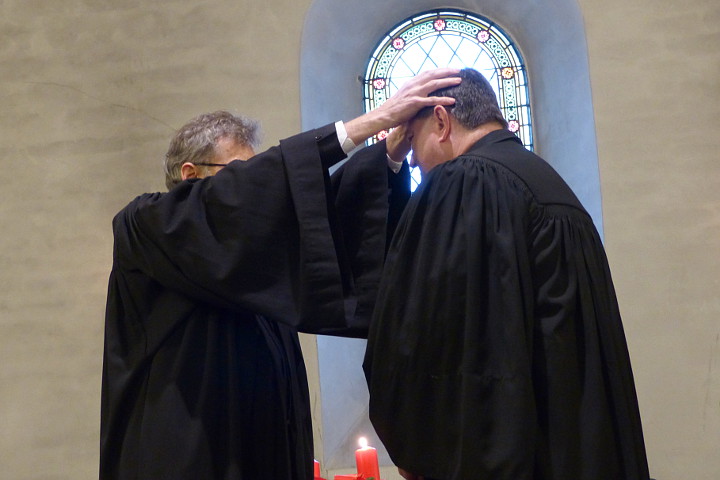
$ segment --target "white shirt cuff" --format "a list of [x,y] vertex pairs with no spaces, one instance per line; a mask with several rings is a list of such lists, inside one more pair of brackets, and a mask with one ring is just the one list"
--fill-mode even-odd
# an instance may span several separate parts
[[399,162],[393,161],[389,155],[390,154],[386,154],[388,167],[396,174],[399,172],[402,167],[403,163],[403,161]]
[[356,146],[352,139],[348,137],[346,130],[342,121],[336,121],[335,124],[338,140],[345,154],[349,153],[356,148]]
[[[348,137],[343,121],[337,121],[335,124],[338,140],[345,154],[347,154],[356,148],[355,143]],[[404,161],[397,162],[391,159],[389,155],[386,154],[388,167],[396,174],[401,170]]]

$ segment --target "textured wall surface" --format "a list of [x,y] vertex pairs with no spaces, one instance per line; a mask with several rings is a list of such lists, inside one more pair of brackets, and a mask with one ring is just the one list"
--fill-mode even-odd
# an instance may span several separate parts
[[133,0],[5,0],[0,3],[0,161],[5,174],[0,177],[0,453],[1,479],[97,479],[104,303],[112,250],[110,223],[113,215],[137,194],[163,189],[161,162],[173,131],[195,114],[222,108],[245,113],[261,120],[268,145],[299,130],[298,75],[298,40],[302,29],[303,4],[293,1],[186,1],[144,2]]
[[720,285],[720,136],[714,131],[720,117],[720,4],[713,0],[692,0],[682,5],[669,1],[601,2],[582,0],[588,38],[604,204],[606,244],[629,340],[651,468],[657,479],[720,479]]
[[[197,113],[222,108],[249,114],[263,122],[266,147],[300,129],[299,57],[303,20],[312,0],[230,1],[225,0],[144,2],[133,0],[5,0],[0,3],[0,159],[4,173],[0,181],[0,477],[11,479],[97,479],[103,313],[112,246],[110,223],[113,215],[138,193],[162,189],[160,163],[172,131]],[[720,473],[720,247],[720,137],[712,130],[720,116],[720,7],[716,0],[661,1],[580,0],[587,38],[603,198],[605,239],[624,317],[634,365],[653,476],[659,480],[716,479]],[[311,337],[304,337],[314,394],[317,400],[317,367]]]

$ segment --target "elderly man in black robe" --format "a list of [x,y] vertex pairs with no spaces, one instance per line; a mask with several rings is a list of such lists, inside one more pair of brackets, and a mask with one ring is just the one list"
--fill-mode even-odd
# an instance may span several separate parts
[[[221,113],[199,118],[180,131],[167,154],[176,160],[168,169],[170,192],[139,195],[113,219],[114,253],[107,301],[102,393],[100,479],[191,480],[305,480],[313,477],[312,431],[307,380],[296,331],[353,336],[366,335],[384,257],[389,212],[388,189],[409,183],[407,173],[389,178],[386,152],[392,154],[393,144],[382,142],[353,157],[331,184],[326,168],[343,159],[354,146],[377,132],[408,120],[421,108],[437,103],[450,104],[455,100],[426,96],[432,90],[460,82],[449,68],[418,76],[385,103],[384,107],[345,123],[340,122],[283,140],[278,146],[254,156],[252,126]],[[402,193],[389,196],[403,202]]]
[[406,152],[413,148],[412,160],[421,170],[424,180],[410,200],[392,239],[370,332],[364,365],[370,392],[370,420],[404,478],[452,480],[648,480],[648,469],[637,399],[625,337],[603,245],[592,220],[569,187],[543,159],[525,149],[517,137],[508,130],[491,87],[481,73],[463,69],[461,84],[433,94],[455,98],[455,105],[427,107],[404,126]]

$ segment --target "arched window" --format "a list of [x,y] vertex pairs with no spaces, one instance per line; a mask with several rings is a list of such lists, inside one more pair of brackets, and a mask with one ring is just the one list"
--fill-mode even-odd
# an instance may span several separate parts
[[[517,134],[527,148],[533,150],[532,126],[526,69],[519,52],[505,32],[489,20],[457,10],[434,10],[414,16],[393,28],[379,43],[369,60],[363,86],[365,112],[379,106],[400,88],[404,82],[422,71],[439,67],[474,68],[483,74],[489,81],[496,93],[501,110],[509,125],[509,129]],[[412,174],[414,189],[420,181],[419,172],[415,170]],[[374,137],[370,143],[380,140],[388,134],[385,130]]]

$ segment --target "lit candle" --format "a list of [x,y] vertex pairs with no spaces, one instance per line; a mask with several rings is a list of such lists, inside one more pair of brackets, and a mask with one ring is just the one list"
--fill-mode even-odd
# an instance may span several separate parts
[[359,440],[360,448],[355,452],[357,468],[357,472],[366,480],[380,480],[377,452],[375,448],[368,446],[367,438],[361,437]]

